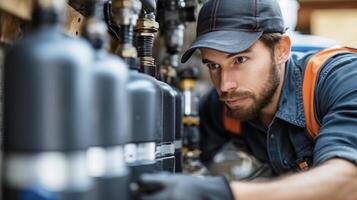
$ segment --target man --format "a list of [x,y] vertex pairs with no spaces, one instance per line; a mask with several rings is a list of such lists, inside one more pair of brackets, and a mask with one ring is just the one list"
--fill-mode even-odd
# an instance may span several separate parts
[[186,199],[226,199],[253,200],[258,199],[271,200],[334,199],[357,199],[357,56],[348,49],[334,49],[318,53],[298,54],[290,54],[291,45],[289,36],[284,34],[285,29],[278,4],[275,0],[211,0],[202,7],[199,15],[196,39],[181,60],[186,62],[196,49],[200,50],[203,62],[209,69],[211,78],[216,90],[204,98],[200,107],[202,144],[202,161],[207,165],[224,143],[233,140],[249,149],[259,160],[270,164],[275,174],[281,176],[270,181],[258,182],[227,182],[223,177],[212,177],[198,178],[185,175],[144,175],[141,179],[141,199]]

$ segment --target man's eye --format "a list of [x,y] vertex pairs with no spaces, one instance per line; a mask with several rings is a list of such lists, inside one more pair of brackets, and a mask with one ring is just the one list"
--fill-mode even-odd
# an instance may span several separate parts
[[247,57],[243,56],[239,56],[234,59],[234,64],[241,64],[247,61],[249,59]]
[[220,68],[220,65],[219,64],[209,63],[204,64],[211,70],[215,70]]

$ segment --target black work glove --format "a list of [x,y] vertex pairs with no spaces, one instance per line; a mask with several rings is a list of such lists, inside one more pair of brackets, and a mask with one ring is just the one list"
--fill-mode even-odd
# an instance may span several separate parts
[[228,182],[223,176],[217,177],[194,177],[189,175],[177,174],[175,175],[167,173],[162,173],[158,174],[145,174],[140,177],[138,195],[140,199],[145,200],[233,200],[234,198]]

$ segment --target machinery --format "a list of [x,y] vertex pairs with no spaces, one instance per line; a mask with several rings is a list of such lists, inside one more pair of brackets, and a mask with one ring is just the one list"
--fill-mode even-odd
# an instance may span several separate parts
[[115,53],[123,58],[130,68],[129,81],[127,88],[131,99],[131,123],[132,133],[128,142],[125,147],[125,156],[126,162],[129,166],[132,172],[131,182],[135,182],[140,174],[145,173],[161,171],[162,168],[156,159],[156,150],[162,137],[162,127],[161,123],[162,117],[162,92],[159,83],[152,76],[145,74],[139,72],[140,68],[140,62],[137,51],[134,45],[134,30],[141,8],[141,2],[136,0],[122,1],[124,0],[117,0],[112,2],[113,21],[120,27],[119,32],[119,45]]
[[7,53],[5,61],[5,72],[4,141],[3,190],[4,199],[64,199],[68,200],[77,199],[90,199],[93,188],[93,181],[89,174],[86,157],[87,148],[91,145],[91,120],[93,113],[91,102],[92,93],[91,84],[91,68],[93,57],[93,51],[90,45],[82,39],[73,39],[63,35],[63,14],[66,2],[62,0],[35,0],[32,17],[33,30],[21,40],[14,44]]
[[198,78],[198,68],[186,68],[179,73],[181,78],[180,87],[183,92],[184,106],[184,116],[182,121],[184,126],[183,137],[183,145],[182,149],[183,159],[183,171],[187,173],[199,173],[203,166],[199,159],[200,152],[199,147],[200,138],[199,129],[199,124],[198,101],[198,97],[196,91],[196,82]]
[[188,22],[195,22],[195,9],[198,3],[194,1],[176,0],[158,0],[158,13],[157,18],[159,22],[160,26],[160,35],[163,36],[166,50],[166,55],[160,67],[159,76],[161,80],[173,86],[178,87],[178,79],[177,70],[179,67],[179,54],[182,50],[184,39],[185,24]]
[[183,98],[182,93],[179,89],[179,77],[177,72],[179,68],[179,54],[182,50],[184,39],[185,24],[188,22],[193,22],[195,19],[195,7],[197,6],[197,2],[193,1],[175,0],[159,0],[157,3],[157,20],[160,25],[160,35],[163,36],[166,53],[164,59],[159,67],[158,75],[160,80],[170,85],[172,89],[171,93],[173,93],[175,101],[175,172],[182,172],[182,133],[183,129],[182,122]]
[[[136,199],[135,194],[130,192],[141,174],[165,171],[172,173],[186,171],[198,157],[189,157],[189,152],[196,152],[197,145],[193,150],[191,144],[197,144],[198,138],[192,140],[192,136],[189,132],[194,129],[195,135],[198,122],[196,104],[192,104],[194,97],[194,85],[187,86],[188,82],[192,83],[192,76],[186,76],[191,72],[179,73],[179,55],[183,45],[185,23],[193,21],[196,1],[172,0],[163,1],[147,0],[87,0],[84,5],[87,11],[83,37],[75,39],[65,36],[63,32],[63,16],[66,0],[35,0],[33,12],[33,30],[22,39],[15,43],[6,55],[5,72],[5,93],[3,189],[4,199],[84,200],[115,199]],[[165,37],[166,56],[159,66],[153,55],[153,45],[157,33]],[[114,38],[116,45],[110,43],[107,32]],[[107,49],[116,46],[112,55]],[[179,91],[180,79],[183,86]]]
[[[175,124],[175,95],[172,88],[165,83],[157,80],[157,83],[160,85],[160,89],[162,93],[161,115],[162,137],[157,141],[156,158],[160,166],[162,166],[162,170],[170,172],[174,172],[175,166],[174,150]],[[155,1],[142,1],[143,5],[140,16],[137,22],[136,29],[136,46],[138,50],[138,55],[140,59],[140,71],[157,79],[157,68],[153,54],[153,46],[156,32],[158,31],[159,25],[155,20],[155,12],[156,10]]]
[[92,84],[93,94],[91,99],[92,101],[94,115],[92,121],[94,126],[92,140],[92,147],[89,148],[87,156],[89,168],[89,173],[94,180],[95,185],[94,196],[97,199],[116,200],[120,195],[120,199],[125,200],[130,199],[129,188],[129,183],[130,175],[129,170],[125,163],[124,152],[124,146],[128,141],[131,134],[131,129],[130,125],[131,119],[131,103],[127,87],[129,79],[129,70],[127,65],[117,56],[108,53],[106,49],[109,45],[106,25],[104,22],[104,0],[87,0],[88,13],[84,36],[92,45],[94,49],[94,55],[92,79]]

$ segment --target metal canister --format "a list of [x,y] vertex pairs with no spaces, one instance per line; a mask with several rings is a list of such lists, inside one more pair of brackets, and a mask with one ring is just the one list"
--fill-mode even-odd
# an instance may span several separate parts
[[3,185],[4,199],[64,199],[68,200],[75,199],[90,199],[93,182],[87,171],[86,151],[90,144],[91,131],[89,126],[91,117],[91,79],[90,71],[93,58],[93,50],[85,40],[68,38],[63,34],[63,13],[65,6],[65,0],[36,0],[33,12],[33,21],[34,29],[8,51],[5,60],[4,141],[4,158]]

